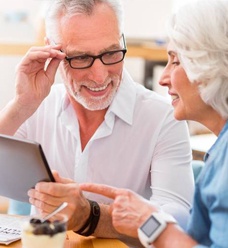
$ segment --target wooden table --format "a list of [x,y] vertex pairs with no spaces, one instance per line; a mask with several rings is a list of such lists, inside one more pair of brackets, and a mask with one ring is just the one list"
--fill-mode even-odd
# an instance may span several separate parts
[[[128,246],[118,240],[114,239],[106,239],[96,238],[91,236],[89,237],[85,237],[78,235],[71,231],[68,231],[67,233],[67,237],[64,248],[127,248]],[[0,243],[0,248],[22,248],[22,246],[21,241],[15,241],[17,242],[12,243],[9,245],[1,245]],[[49,247],[52,248],[54,247]]]

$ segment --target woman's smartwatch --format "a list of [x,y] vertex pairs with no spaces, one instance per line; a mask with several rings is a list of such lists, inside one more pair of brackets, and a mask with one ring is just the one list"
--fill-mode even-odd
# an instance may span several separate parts
[[140,241],[143,245],[143,246],[147,248],[151,247],[151,245],[162,232],[163,232],[167,225],[167,223],[177,223],[175,219],[171,215],[161,211],[160,212],[156,212],[151,215],[138,229],[138,236]]

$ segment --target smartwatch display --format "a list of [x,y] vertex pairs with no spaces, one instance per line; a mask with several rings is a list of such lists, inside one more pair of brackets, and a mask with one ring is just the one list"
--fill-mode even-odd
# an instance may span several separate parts
[[154,241],[163,231],[166,227],[168,222],[169,223],[176,223],[176,220],[170,215],[166,213],[162,212],[155,212],[143,223],[141,227],[138,228],[138,236],[140,240],[140,241],[146,248],[152,246],[150,246]]

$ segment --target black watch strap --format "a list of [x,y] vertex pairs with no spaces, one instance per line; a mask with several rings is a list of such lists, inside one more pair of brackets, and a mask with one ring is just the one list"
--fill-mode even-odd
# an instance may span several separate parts
[[86,222],[85,223],[78,231],[74,231],[78,234],[85,236],[89,236],[93,234],[98,224],[100,216],[100,208],[98,203],[94,201],[88,200],[90,204],[90,215]]

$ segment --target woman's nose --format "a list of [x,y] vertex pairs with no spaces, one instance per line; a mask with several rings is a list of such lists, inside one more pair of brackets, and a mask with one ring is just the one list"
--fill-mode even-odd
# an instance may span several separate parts
[[170,83],[170,73],[168,67],[166,66],[163,71],[159,80],[159,83],[160,85],[165,87],[165,86],[167,87]]

